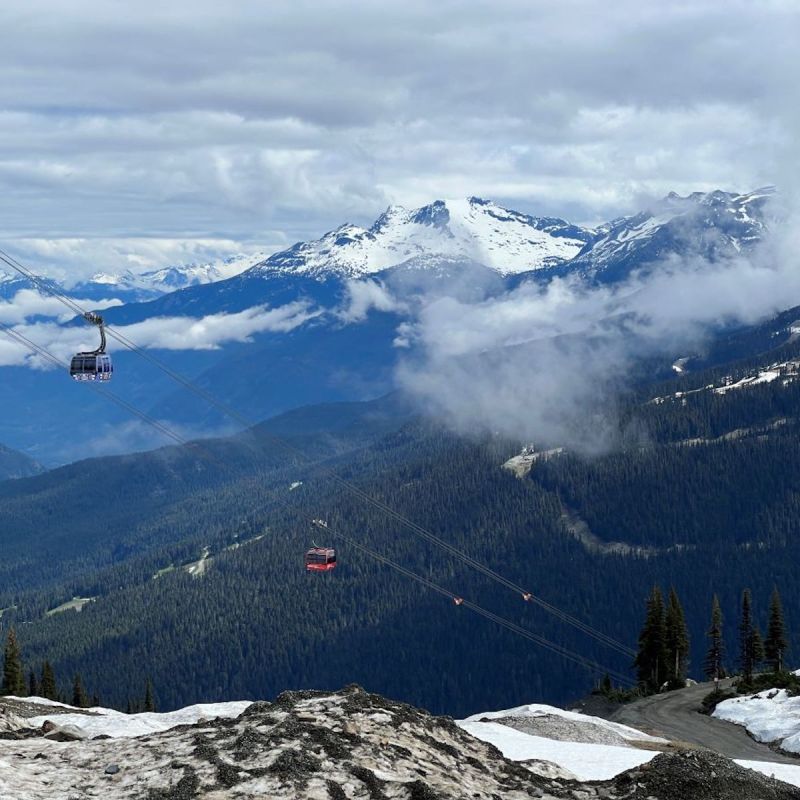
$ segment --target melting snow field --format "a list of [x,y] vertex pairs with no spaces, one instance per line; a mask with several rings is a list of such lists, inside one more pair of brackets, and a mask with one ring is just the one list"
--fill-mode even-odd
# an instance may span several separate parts
[[789,752],[800,754],[800,697],[789,697],[786,691],[782,689],[764,691],[749,696],[739,697],[724,701],[718,704],[714,712],[715,717],[743,726],[758,742],[777,742],[781,748]]
[[97,707],[77,711],[70,706],[40,698],[8,698],[8,699],[53,708],[51,712],[26,719],[26,726],[39,729],[48,719],[61,727],[68,725],[79,727],[90,738],[103,735],[113,738],[132,738],[162,732],[181,725],[188,725],[217,718],[236,718],[251,705],[251,701],[240,701],[193,705],[171,712],[160,713],[150,712],[127,714],[107,708]]
[[463,721],[458,724],[470,734],[497,747],[506,757],[516,761],[541,760],[552,762],[566,770],[580,780],[604,780],[612,778],[620,773],[650,761],[659,752],[639,750],[635,748],[560,741],[520,732],[501,723]]
[[[0,799],[35,800],[44,796],[57,800],[108,796],[110,786],[122,797],[135,797],[143,785],[172,785],[180,775],[172,775],[176,764],[191,763],[203,780],[213,782],[214,763],[195,758],[198,735],[218,744],[239,741],[234,734],[244,735],[248,726],[278,726],[288,713],[275,705],[263,717],[239,718],[237,730],[216,727],[213,718],[237,718],[252,705],[247,701],[195,705],[169,713],[124,714],[106,708],[79,709],[39,698],[7,698],[14,706],[4,717],[11,727],[40,727],[46,720],[94,741],[58,742],[39,738],[0,741]],[[668,742],[624,725],[544,705],[528,705],[506,710],[479,714],[457,723],[464,732],[499,749],[509,759],[528,763],[528,767],[538,774],[583,781],[606,780],[651,761]],[[719,704],[716,716],[745,724],[761,740],[800,738],[800,698],[790,698],[778,690]],[[298,722],[322,724],[324,730],[342,729],[383,742],[387,729],[397,738],[409,723],[395,724],[393,713],[409,714],[405,707],[372,708],[367,705],[341,718],[341,696],[317,696],[293,703]],[[737,764],[800,787],[800,766],[738,760]],[[260,767],[273,761],[290,743],[251,753]],[[415,712],[438,736],[453,737],[431,717]],[[241,789],[255,790],[256,784],[245,775]],[[274,792],[265,785],[266,796],[289,796]],[[14,708],[32,716],[16,718]],[[356,746],[352,756],[367,759]]]
[[[517,761],[539,760],[552,762],[581,780],[607,780],[627,770],[648,762],[658,754],[658,749],[637,749],[636,742],[645,743],[651,747],[666,740],[650,736],[635,729],[598,718],[543,705],[530,705],[501,711],[478,714],[458,722],[459,726],[475,737],[494,745],[508,758]],[[739,765],[800,787],[800,761],[797,766],[765,762],[735,760]],[[521,731],[526,719],[530,723],[529,730],[535,730],[546,719],[550,720],[554,717],[560,718],[568,727],[572,741],[559,740]],[[792,698],[798,702],[788,715],[789,708],[784,704],[782,710],[770,714],[773,722],[781,719],[786,724],[793,719],[794,729],[800,739],[800,698]],[[574,739],[591,737],[597,743],[598,735],[607,737],[608,742],[624,740],[627,744],[586,743]],[[718,709],[737,700],[719,704]],[[767,719],[767,712],[762,708],[762,718]]]

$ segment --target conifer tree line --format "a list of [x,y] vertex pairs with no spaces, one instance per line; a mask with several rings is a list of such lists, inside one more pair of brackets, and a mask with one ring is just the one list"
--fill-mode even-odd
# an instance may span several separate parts
[[[50,662],[46,660],[42,663],[40,672],[30,669],[26,680],[21,650],[15,630],[11,628],[5,643],[3,663],[3,679],[0,688],[0,696],[33,697],[40,697],[58,702],[63,702],[79,708],[95,707],[100,705],[100,699],[97,694],[89,695],[85,688],[81,675],[77,672],[73,678],[70,693],[59,690],[54,670]],[[147,678],[143,699],[128,700],[126,713],[136,713],[142,711],[156,711],[153,682]]]
[[[648,693],[683,687],[687,679],[690,653],[690,640],[682,606],[675,590],[671,589],[666,604],[661,588],[655,585],[646,602],[645,620],[639,636],[637,653],[634,663],[640,690]],[[736,665],[744,685],[749,685],[753,680],[754,674],[766,668],[773,673],[782,673],[785,668],[785,658],[789,645],[780,594],[776,586],[770,598],[768,623],[765,638],[757,624],[750,589],[744,589],[742,593],[738,626],[738,651]],[[719,600],[716,594],[712,597],[710,625],[706,633],[707,647],[702,665],[704,676],[716,682],[728,676],[724,635],[724,622]]]

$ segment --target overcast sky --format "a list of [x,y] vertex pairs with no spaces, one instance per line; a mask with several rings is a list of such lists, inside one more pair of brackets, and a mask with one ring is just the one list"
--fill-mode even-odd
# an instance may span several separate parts
[[389,203],[417,206],[440,197],[482,195],[520,210],[590,223],[634,210],[654,195],[714,188],[745,190],[769,183],[793,185],[797,159],[800,2],[709,0],[651,3],[631,0],[539,2],[535,0],[361,2],[206,0],[131,3],[126,0],[5,0],[0,7],[2,81],[0,85],[0,242],[50,274],[144,268],[220,255],[247,248],[273,249],[317,235],[345,221],[368,223]]

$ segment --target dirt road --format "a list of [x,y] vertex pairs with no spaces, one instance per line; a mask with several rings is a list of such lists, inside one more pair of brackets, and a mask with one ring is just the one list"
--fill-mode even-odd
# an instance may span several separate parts
[[[800,767],[800,759],[775,753],[766,745],[755,742],[741,726],[715,719],[697,712],[702,698],[712,690],[712,684],[704,683],[685,689],[652,696],[623,706],[611,716],[613,720],[664,737],[702,746],[731,758],[791,764]],[[724,689],[729,686],[729,682],[723,682]]]

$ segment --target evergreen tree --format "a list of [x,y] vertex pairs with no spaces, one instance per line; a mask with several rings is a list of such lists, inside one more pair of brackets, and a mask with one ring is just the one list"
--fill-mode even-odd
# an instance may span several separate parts
[[73,681],[72,700],[72,705],[79,708],[84,708],[88,706],[88,697],[83,685],[82,680],[80,675],[76,673]]
[[767,631],[767,637],[765,643],[765,660],[775,673],[782,672],[784,664],[784,653],[788,648],[788,644],[781,600],[777,587],[775,587],[771,596],[769,621]]
[[665,643],[665,615],[663,597],[660,587],[654,586],[647,602],[645,622],[639,637],[639,649],[634,664],[637,669],[637,676],[639,684],[649,691],[653,692],[658,691],[667,674],[667,653]]
[[45,660],[42,666],[40,685],[41,696],[48,699],[56,701],[58,697],[58,690],[54,671],[49,661]]
[[756,625],[753,630],[752,646],[753,668],[756,672],[765,659],[765,648],[763,638],[759,628]]
[[676,687],[683,686],[685,683],[689,652],[689,635],[683,610],[674,588],[671,588],[665,617],[665,641],[668,659],[667,676],[671,684]]
[[39,696],[39,685],[36,674],[34,669],[31,669],[29,674],[28,689],[28,693],[30,697]]
[[153,694],[153,690],[152,681],[148,678],[146,685],[144,703],[144,712],[154,712],[156,709]]
[[715,593],[712,603],[711,625],[706,634],[709,641],[709,647],[705,658],[704,669],[705,675],[716,682],[724,676],[723,662],[724,658],[724,643],[722,634],[723,620],[719,599]]
[[25,694],[25,678],[21,660],[21,654],[15,631],[12,627],[8,634],[4,654],[3,680],[0,694],[20,696]]
[[742,596],[739,629],[739,664],[744,682],[751,682],[755,665],[754,641],[755,629],[753,622],[751,594],[749,589],[744,589]]

